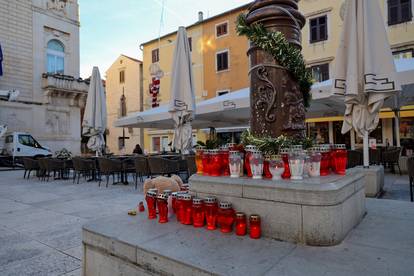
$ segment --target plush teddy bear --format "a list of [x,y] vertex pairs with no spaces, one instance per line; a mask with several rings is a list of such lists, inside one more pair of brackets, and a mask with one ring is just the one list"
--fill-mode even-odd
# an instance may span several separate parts
[[172,192],[176,192],[181,190],[181,186],[183,185],[183,181],[181,179],[178,175],[172,175],[171,177],[167,177],[161,176],[151,179],[146,179],[143,186],[144,193],[145,195],[147,191],[152,188],[156,188],[158,191],[158,193],[162,193],[165,190],[171,190]]

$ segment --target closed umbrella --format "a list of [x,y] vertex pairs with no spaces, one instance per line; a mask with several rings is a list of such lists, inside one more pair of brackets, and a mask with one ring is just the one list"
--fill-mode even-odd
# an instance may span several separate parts
[[94,67],[90,81],[84,116],[82,124],[82,135],[90,137],[87,144],[88,148],[96,152],[98,156],[105,144],[103,135],[104,135],[107,125],[107,120],[106,99],[104,90],[101,78],[98,67]]
[[192,69],[191,53],[187,35],[184,27],[180,27],[178,31],[172,71],[171,94],[172,95],[169,106],[169,111],[174,123],[174,138],[173,145],[176,150],[186,153],[192,148],[192,129],[191,122],[194,118],[195,112],[195,103],[194,80]]
[[368,140],[369,133],[376,129],[379,121],[379,113],[385,99],[393,95],[395,91],[402,90],[397,80],[395,67],[382,15],[377,1],[367,0],[346,0],[346,14],[340,44],[336,57],[334,74],[333,93],[345,96],[345,112],[342,130],[343,135],[353,128],[359,136],[364,138],[364,166],[369,167]]

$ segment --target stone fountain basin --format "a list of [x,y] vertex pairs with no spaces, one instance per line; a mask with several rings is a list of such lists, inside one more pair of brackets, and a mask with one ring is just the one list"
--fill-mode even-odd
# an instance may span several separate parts
[[248,214],[259,214],[262,219],[262,228],[263,236],[279,240],[317,246],[331,246],[341,243],[349,232],[362,220],[366,212],[365,203],[365,175],[356,169],[350,169],[345,176],[333,175],[315,178],[307,178],[303,180],[282,180],[278,181],[266,180],[255,180],[247,178],[213,177],[194,175],[189,180],[191,186],[190,191],[200,197],[204,197],[210,195],[215,196],[221,201],[228,201],[232,203],[235,210]]

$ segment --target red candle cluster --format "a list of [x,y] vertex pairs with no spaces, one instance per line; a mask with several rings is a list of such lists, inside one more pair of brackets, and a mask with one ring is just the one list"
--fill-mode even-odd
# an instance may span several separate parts
[[[166,192],[157,194],[156,189],[152,189],[147,192],[146,199],[148,208],[148,219],[156,219],[158,210],[158,222],[163,224],[169,222],[169,208],[175,211],[178,220],[181,224],[188,225],[192,225],[197,228],[205,227],[209,230],[214,230],[218,227],[222,233],[231,233],[234,226],[236,235],[245,236],[248,228],[246,215],[240,212],[236,213],[230,202],[218,202],[216,198],[211,196],[202,199],[193,197],[187,192]],[[254,239],[260,238],[261,234],[260,217],[257,215],[251,215],[249,219],[250,231],[250,237]]]

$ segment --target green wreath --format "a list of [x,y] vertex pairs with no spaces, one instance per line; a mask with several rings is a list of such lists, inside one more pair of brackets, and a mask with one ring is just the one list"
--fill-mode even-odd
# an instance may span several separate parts
[[271,54],[278,62],[282,66],[288,70],[298,82],[300,90],[303,96],[305,107],[309,107],[311,98],[311,87],[313,83],[311,72],[306,67],[305,62],[300,50],[290,44],[281,32],[270,32],[265,29],[262,24],[254,23],[249,26],[246,21],[246,14],[242,14],[238,16],[236,30],[239,36],[243,35],[245,36],[258,47]]

